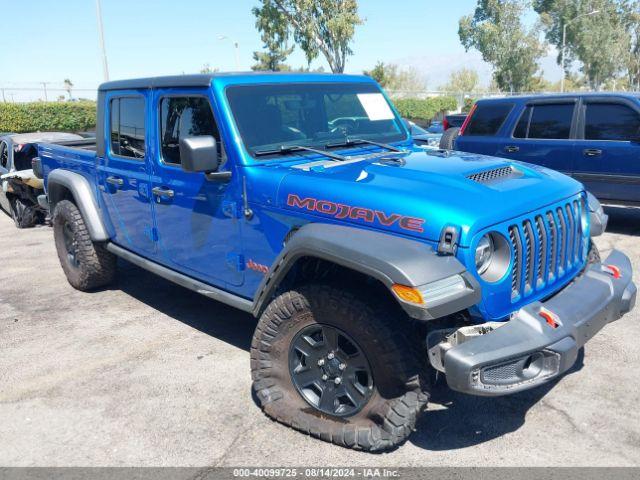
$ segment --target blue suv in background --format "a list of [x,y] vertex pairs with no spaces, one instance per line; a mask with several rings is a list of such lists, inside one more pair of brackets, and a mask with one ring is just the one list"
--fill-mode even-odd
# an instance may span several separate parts
[[496,156],[523,161],[557,170],[578,179],[603,202],[626,205],[640,205],[640,94],[608,94],[596,93],[519,97],[481,100],[477,102],[455,140],[455,149],[462,151]]

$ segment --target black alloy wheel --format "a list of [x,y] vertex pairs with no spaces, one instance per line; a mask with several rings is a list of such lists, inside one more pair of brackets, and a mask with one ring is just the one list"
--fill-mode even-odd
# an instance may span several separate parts
[[335,416],[348,417],[360,411],[368,402],[373,392],[373,378],[370,364],[359,346],[349,335],[334,327],[323,324],[315,324],[306,327],[294,337],[289,354],[289,370],[293,384],[298,392],[310,405],[324,413]]
[[65,248],[67,253],[67,257],[69,264],[75,268],[79,268],[80,263],[78,256],[78,244],[75,238],[71,225],[66,221],[63,226],[63,236]]

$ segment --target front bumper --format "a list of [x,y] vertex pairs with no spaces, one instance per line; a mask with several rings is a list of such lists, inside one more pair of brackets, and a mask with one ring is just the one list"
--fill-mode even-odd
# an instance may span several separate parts
[[444,370],[448,385],[454,390],[474,395],[495,396],[508,394],[528,389],[546,382],[564,373],[575,363],[579,349],[608,323],[618,319],[635,306],[636,288],[632,280],[632,269],[630,261],[626,255],[614,250],[604,262],[588,266],[584,273],[568,286],[545,302],[534,302],[522,308],[504,325],[474,337],[443,350],[440,367]]

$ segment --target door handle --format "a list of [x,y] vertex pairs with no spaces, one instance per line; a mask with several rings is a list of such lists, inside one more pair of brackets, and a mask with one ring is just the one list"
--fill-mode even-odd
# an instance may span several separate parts
[[166,189],[161,187],[153,187],[152,190],[153,195],[160,198],[160,197],[165,198],[173,198],[174,196],[174,191],[170,189]]
[[114,186],[119,187],[123,186],[124,184],[124,180],[120,178],[114,176],[110,176],[106,178],[106,182]]
[[506,146],[505,148],[504,146],[504,151],[508,153],[515,153],[519,151],[521,149],[517,146]]
[[584,151],[583,149],[583,154],[588,157],[597,157],[602,155],[602,150],[598,149],[585,149]]

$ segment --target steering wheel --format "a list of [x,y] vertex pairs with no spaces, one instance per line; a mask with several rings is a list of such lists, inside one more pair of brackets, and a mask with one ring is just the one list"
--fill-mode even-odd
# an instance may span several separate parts
[[356,132],[357,128],[357,122],[352,119],[342,118],[344,119],[338,119],[332,122],[333,126],[330,131],[332,133],[340,132],[347,136],[351,134]]

